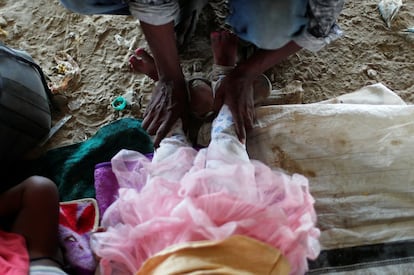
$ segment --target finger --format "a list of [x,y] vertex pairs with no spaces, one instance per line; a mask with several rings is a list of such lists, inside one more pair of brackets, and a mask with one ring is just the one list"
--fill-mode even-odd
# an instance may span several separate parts
[[[244,125],[244,120],[242,115],[238,112],[233,112],[233,117],[234,120],[236,133],[239,139],[243,144],[246,136]],[[235,113],[238,115],[234,115]]]
[[153,120],[146,131],[147,131],[147,133],[151,135],[155,135],[160,127],[162,123],[158,120]]
[[189,127],[190,122],[189,117],[189,112],[188,112],[185,110],[180,117],[182,122],[184,132],[185,131],[187,131]]
[[147,107],[147,109],[144,114],[142,124],[142,128],[147,131],[150,127],[158,113],[151,108]]
[[145,116],[143,120],[142,121],[141,125],[144,130],[147,130],[148,126],[149,126],[150,120],[148,116]]
[[150,112],[151,112],[150,105],[148,105],[144,112],[144,115],[142,116],[146,117],[149,116]]
[[249,130],[253,128],[254,124],[254,116],[255,118],[254,112],[255,114],[254,108],[253,110],[249,110],[248,109],[247,114],[244,120],[245,122],[245,128]]
[[154,119],[154,117],[162,111],[162,108],[158,107],[163,103],[160,103],[160,99],[157,97],[153,96],[145,110],[143,117],[144,117],[143,123],[142,126],[145,130],[147,130]]
[[239,127],[236,133],[237,133],[237,136],[239,140],[242,144],[245,144],[246,138],[246,131],[244,127],[242,126],[243,127]]
[[162,111],[156,113],[155,114],[149,123],[149,124],[146,130],[150,135],[152,135],[156,134],[160,126],[163,122],[162,123],[164,116],[165,113]]
[[162,139],[166,136],[165,135],[161,135],[161,132],[159,135],[158,132],[155,136],[154,143],[153,141],[154,145],[154,148],[158,148]]
[[142,128],[148,133],[146,134],[153,135],[157,132],[152,129],[154,129],[152,120],[147,120],[151,122],[148,122],[148,125],[144,125],[147,127],[143,128],[145,127]]
[[241,135],[240,133],[239,139],[242,144],[245,144],[246,142],[246,129],[244,128],[241,129]]
[[164,111],[156,106],[153,107],[148,105],[147,110],[144,115],[144,119],[142,125],[143,129],[147,131],[150,134],[155,134],[155,131],[152,129],[157,125],[153,125],[158,121],[160,120],[160,116]]
[[155,90],[153,90],[150,101],[146,108],[144,113],[144,117],[148,116],[152,111],[153,113],[155,108],[156,109],[160,104],[160,100],[161,100],[156,94]]
[[154,144],[154,145],[156,148],[160,146],[159,145],[161,141],[168,133],[177,120],[177,118],[173,119],[171,116],[159,127],[155,137]]
[[152,111],[152,101],[150,101],[145,110],[143,115],[144,117],[148,117],[149,115]]

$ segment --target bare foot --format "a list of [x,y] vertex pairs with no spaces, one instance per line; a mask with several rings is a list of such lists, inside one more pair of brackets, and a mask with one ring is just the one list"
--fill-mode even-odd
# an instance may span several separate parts
[[[218,32],[212,32],[210,36],[213,55],[214,60],[214,64],[228,67],[232,67],[236,65],[238,41],[238,37],[230,32],[226,31],[220,31]],[[210,114],[214,113],[215,100],[211,85],[207,80],[200,79],[189,80],[189,91],[191,103],[191,110],[194,115],[199,118],[203,118],[209,117]]]
[[238,37],[234,34],[228,31],[221,31],[219,32],[212,32],[210,36],[212,50],[213,52],[214,64],[224,66],[236,66],[237,57]]
[[[212,32],[210,36],[212,51],[213,49],[214,64],[229,67],[234,67],[237,61],[238,37],[234,34],[228,31]],[[260,75],[253,83],[254,97],[254,101],[255,105],[259,105],[270,95],[271,89],[271,83],[265,75]],[[217,102],[215,108],[217,110]],[[221,73],[226,74],[226,71]]]
[[[217,114],[223,104],[223,95],[218,88],[220,85],[220,76],[227,75],[231,69],[231,68],[236,66],[238,45],[238,37],[230,32],[225,30],[222,30],[217,32],[212,32],[210,35],[210,40],[213,56],[214,62],[213,69],[211,77],[212,81],[216,81],[216,86],[212,88],[215,89],[215,99],[213,109]],[[214,65],[224,66],[230,69],[214,67]]]
[[156,66],[153,57],[143,49],[139,48],[135,50],[135,55],[131,56],[129,60],[132,70],[146,75],[155,81],[159,80],[158,79],[158,75]]
[[[238,41],[238,37],[229,31],[220,31],[218,32],[212,32],[210,36],[213,55],[215,65],[228,66],[232,67],[236,65]],[[199,117],[208,117],[214,110],[215,100],[211,85],[212,84],[207,81],[199,79],[194,80],[189,82],[189,89],[192,113]]]

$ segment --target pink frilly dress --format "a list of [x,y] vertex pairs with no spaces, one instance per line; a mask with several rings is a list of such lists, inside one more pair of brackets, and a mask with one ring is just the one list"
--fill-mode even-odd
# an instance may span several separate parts
[[106,210],[102,220],[102,226],[107,228],[105,232],[95,233],[92,238],[92,248],[100,259],[101,270],[103,274],[135,274],[145,260],[170,245],[201,240],[220,240],[236,234],[248,236],[264,242],[280,250],[292,266],[291,274],[303,274],[307,269],[307,258],[315,259],[319,252],[319,231],[315,226],[316,216],[313,205],[314,201],[309,191],[307,178],[297,174],[291,176],[279,171],[274,171],[259,161],[247,161],[228,154],[224,156],[221,149],[210,145],[209,148],[198,151],[188,147],[182,147],[158,163],[154,163],[138,152],[122,150],[112,160],[112,167],[120,186],[118,199]]
[[219,241],[234,235],[243,235],[263,242],[279,250],[288,261],[291,267],[291,274],[304,274],[307,269],[307,258],[314,259],[318,256],[320,249],[318,239],[321,232],[315,227],[316,215],[313,204],[314,200],[310,193],[307,179],[299,174],[288,175],[281,171],[272,170],[261,162],[249,159],[244,145],[240,143],[235,134],[231,111],[224,105],[213,123],[211,141],[208,147],[197,151],[188,145],[180,127],[175,128],[182,132],[163,139],[152,160],[135,151],[122,150],[111,160],[112,168],[119,185],[118,197],[106,210],[102,218],[102,226],[106,228],[105,232],[94,233],[91,238],[91,247],[100,259],[101,274],[135,274],[146,260],[168,247],[173,245],[196,241],[211,240]]

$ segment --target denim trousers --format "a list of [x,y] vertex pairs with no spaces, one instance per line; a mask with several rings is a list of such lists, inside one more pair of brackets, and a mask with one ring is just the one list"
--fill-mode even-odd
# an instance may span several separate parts
[[[308,23],[307,14],[306,16],[308,0],[260,0],[256,1],[248,0],[229,0],[229,14],[226,21],[240,38],[254,44],[259,48],[271,50],[280,48],[292,40]],[[109,14],[130,15],[128,0],[60,0],[65,7],[77,13],[86,14]],[[205,0],[180,0],[180,5],[187,1],[194,3],[196,1],[201,1],[205,2]]]

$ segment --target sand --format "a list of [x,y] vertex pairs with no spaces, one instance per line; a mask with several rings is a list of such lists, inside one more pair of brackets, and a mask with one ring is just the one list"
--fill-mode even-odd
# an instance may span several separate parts
[[[131,117],[141,118],[150,97],[153,83],[148,77],[131,73],[127,59],[136,47],[148,48],[135,18],[124,16],[87,16],[72,13],[61,6],[57,0],[20,1],[8,0],[0,0],[0,40],[12,47],[27,50],[43,69],[50,83],[55,86],[60,86],[64,77],[70,76],[71,68],[75,75],[64,88],[55,91],[64,102],[61,112],[53,112],[53,124],[67,115],[73,116],[45,145],[44,150],[82,141],[90,137],[102,126],[122,117]],[[397,93],[408,103],[414,103],[414,33],[412,37],[398,33],[402,29],[414,26],[414,1],[406,1],[389,30],[381,18],[377,8],[377,1],[347,1],[338,23],[344,31],[344,36],[316,54],[303,50],[266,72],[272,82],[273,89],[280,89],[295,81],[300,81],[304,90],[303,104],[323,100],[356,90],[367,85],[380,82]],[[208,34],[216,25],[208,24],[212,9],[210,5],[198,26],[195,36],[187,47],[181,52],[184,71],[187,77],[198,76],[207,76],[211,68],[212,59]],[[119,95],[127,97],[130,103],[124,111],[116,111],[110,104]],[[59,71],[56,57],[66,60],[71,57],[74,67],[66,63],[66,72]]]

